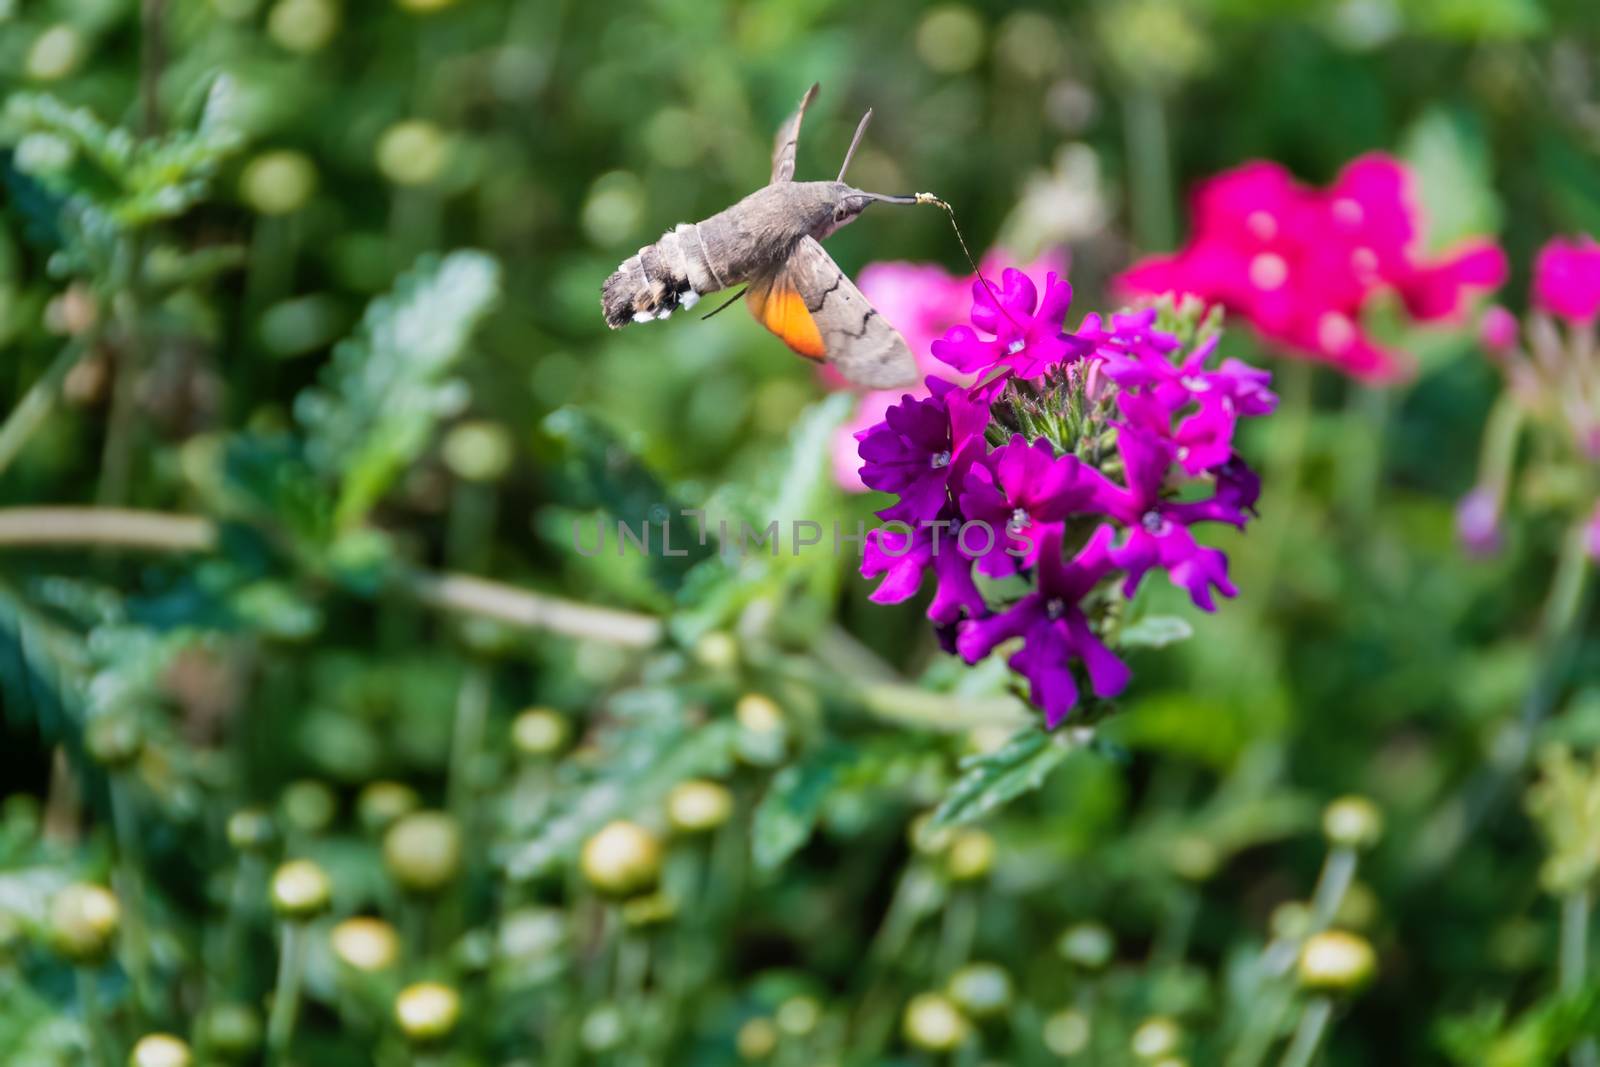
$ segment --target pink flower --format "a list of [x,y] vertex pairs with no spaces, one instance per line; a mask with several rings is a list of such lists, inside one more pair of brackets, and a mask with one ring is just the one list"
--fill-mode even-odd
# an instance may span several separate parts
[[1587,522],[1585,534],[1585,546],[1588,554],[1594,561],[1600,561],[1600,501],[1597,501],[1596,505]]
[[1536,307],[1573,324],[1587,324],[1592,322],[1600,312],[1600,245],[1587,235],[1574,238],[1554,238],[1539,251],[1534,267],[1533,300]]
[[1519,325],[1515,315],[1503,306],[1495,305],[1485,310],[1480,321],[1479,330],[1480,342],[1491,356],[1503,356],[1515,348],[1519,339]]
[[[970,287],[977,278],[952,275],[938,265],[893,261],[867,264],[856,281],[864,296],[904,336],[924,376],[930,374],[951,375],[951,370],[931,354],[932,342],[963,319],[970,307]],[[861,463],[857,450],[857,434],[882,421],[887,408],[898,402],[907,391],[891,390],[863,393],[855,416],[837,431],[833,440],[833,464],[836,481],[848,492],[866,492],[859,474]],[[1051,272],[1066,275],[1067,258],[1058,252],[1047,252],[1021,269],[1032,276],[1041,277]],[[984,276],[992,280],[1002,275],[1008,267],[1021,265],[1001,249],[986,253],[981,264]],[[821,373],[832,389],[847,388],[845,379],[825,367]],[[914,398],[927,395],[926,386],[920,384],[908,391]],[[970,382],[970,376],[954,375],[963,384]]]
[[1325,191],[1302,186],[1279,164],[1255,161],[1202,183],[1193,200],[1193,233],[1188,244],[1174,255],[1149,257],[1118,278],[1118,288],[1131,295],[1192,294],[1248,319],[1263,336],[1287,349],[1327,362],[1356,377],[1375,381],[1392,380],[1407,371],[1407,358],[1374,345],[1361,326],[1361,312],[1374,293],[1396,291],[1414,319],[1429,321],[1456,317],[1471,291],[1500,285],[1505,275],[1504,255],[1492,243],[1474,240],[1439,260],[1424,260],[1420,251],[1421,214],[1415,204],[1410,173],[1394,158],[1375,153],[1353,161]]

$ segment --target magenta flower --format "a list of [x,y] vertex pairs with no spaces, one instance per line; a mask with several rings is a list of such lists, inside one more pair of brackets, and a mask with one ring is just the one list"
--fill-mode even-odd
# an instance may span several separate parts
[[971,561],[961,554],[956,545],[956,527],[960,518],[949,508],[941,516],[912,526],[907,524],[887,525],[868,532],[861,571],[865,578],[884,577],[868,598],[877,603],[899,603],[916,594],[930,568],[935,574],[936,588],[926,616],[937,624],[950,624],[985,611],[983,599],[973,580]]
[[1597,502],[1587,522],[1585,533],[1585,547],[1588,554],[1594,561],[1600,561],[1600,501]]
[[1573,238],[1554,238],[1541,249],[1534,263],[1533,302],[1541,310],[1575,325],[1589,325],[1600,313],[1600,243],[1585,235]]
[[1007,662],[1030,683],[1030,699],[1043,710],[1047,727],[1052,729],[1064,721],[1078,702],[1078,687],[1071,668],[1074,660],[1084,663],[1093,693],[1105,700],[1120,694],[1131,677],[1127,667],[1095,636],[1081,607],[1082,598],[1097,585],[1111,567],[1107,549],[1113,534],[1109,527],[1101,526],[1071,563],[1063,563],[1061,529],[1053,526],[1044,531],[1038,551],[1038,587],[1002,613],[960,624],[956,647],[968,664],[977,662],[1006,640],[1021,637],[1024,644]]
[[1215,610],[1211,588],[1230,598],[1237,593],[1228,577],[1226,555],[1219,550],[1200,545],[1188,530],[1189,522],[1220,521],[1243,527],[1246,517],[1241,508],[1231,507],[1217,496],[1196,503],[1167,500],[1161,495],[1175,452],[1171,442],[1123,423],[1118,428],[1117,447],[1123,461],[1125,486],[1118,486],[1101,476],[1096,508],[1127,526],[1126,537],[1108,553],[1113,564],[1127,572],[1123,594],[1131,599],[1144,575],[1156,566],[1164,569],[1174,584],[1188,591],[1195,605],[1208,612]]
[[1457,535],[1464,549],[1473,556],[1490,556],[1498,553],[1503,542],[1500,519],[1501,505],[1500,494],[1489,486],[1478,486],[1459,501],[1456,513],[1456,525]]
[[933,394],[919,400],[909,395],[887,409],[883,422],[859,433],[862,481],[871,488],[899,495],[900,502],[880,513],[880,517],[913,523],[936,516],[945,506],[952,474],[961,471],[963,448],[981,436],[989,420],[988,408],[968,399],[963,391],[936,378],[926,381]]
[[1189,243],[1176,254],[1146,258],[1117,279],[1120,289],[1133,295],[1192,294],[1248,319],[1264,337],[1286,349],[1325,361],[1358,378],[1380,381],[1399,377],[1408,367],[1403,355],[1378,348],[1364,333],[1360,317],[1370,297],[1385,289],[1398,292],[1412,316],[1424,322],[1458,316],[1470,292],[1500,285],[1506,272],[1503,254],[1491,243],[1476,240],[1439,260],[1425,260],[1420,250],[1421,220],[1409,172],[1395,159],[1377,153],[1353,161],[1326,191],[1302,187],[1280,165],[1252,162],[1201,184],[1193,200],[1193,231]]
[[[1058,523],[1070,513],[1083,511],[1093,501],[1095,490],[1075,456],[1056,456],[1050,442],[1041,438],[1030,443],[1018,433],[1005,445],[973,463],[966,472],[959,500],[960,509],[969,524],[983,524],[990,536],[987,550],[978,555],[978,570],[991,577],[1003,577],[1036,563],[1044,527]],[[979,534],[969,535],[967,548],[979,552]]]
[[1485,310],[1480,321],[1479,332],[1480,342],[1491,356],[1499,357],[1510,353],[1518,344],[1520,331],[1518,322],[1514,314],[1501,305],[1494,305]]
[[1063,330],[1063,320],[1072,298],[1071,284],[1053,273],[1047,274],[1042,302],[1033,281],[1020,270],[1006,269],[1000,290],[994,293],[981,279],[972,284],[971,325],[956,325],[931,346],[934,357],[964,373],[980,375],[996,367],[1008,368],[1019,377],[1030,380],[1041,376],[1054,367],[1084,355],[1089,345]]

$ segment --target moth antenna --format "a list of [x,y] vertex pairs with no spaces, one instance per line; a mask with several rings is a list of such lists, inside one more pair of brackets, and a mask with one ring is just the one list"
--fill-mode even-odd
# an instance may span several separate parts
[[740,290],[718,307],[702,316],[702,321],[705,321],[727,309],[748,291],[748,287]]
[[964,255],[976,276],[988,292],[998,308],[1012,324],[1020,330],[1024,329],[1008,312],[991,282],[986,278],[971,253],[957,224],[952,207],[946,202],[930,193],[920,192],[915,194],[916,203],[940,207],[947,215]]
[[871,119],[873,113],[870,107],[863,116],[859,123],[845,157],[836,181],[843,181],[845,173]]

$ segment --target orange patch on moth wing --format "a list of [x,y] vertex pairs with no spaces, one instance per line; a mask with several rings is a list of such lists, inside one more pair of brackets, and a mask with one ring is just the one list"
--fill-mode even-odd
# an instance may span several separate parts
[[826,354],[820,331],[802,296],[793,286],[779,282],[768,287],[752,288],[747,297],[747,303],[754,317],[799,355],[815,360],[823,360]]

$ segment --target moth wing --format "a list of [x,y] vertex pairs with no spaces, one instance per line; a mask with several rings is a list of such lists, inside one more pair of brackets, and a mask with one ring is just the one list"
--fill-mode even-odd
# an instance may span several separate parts
[[775,142],[771,179],[772,183],[787,182],[793,180],[799,132],[805,111],[819,91],[819,83],[813,83],[804,95],[796,110],[779,128]]
[[746,300],[756,318],[800,355],[832,363],[849,381],[875,390],[913,385],[918,375],[917,363],[902,336],[877,312],[814,238],[804,237],[780,269],[754,283]]

